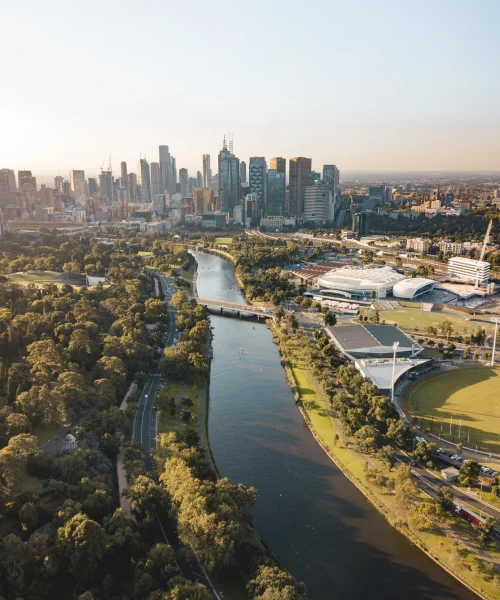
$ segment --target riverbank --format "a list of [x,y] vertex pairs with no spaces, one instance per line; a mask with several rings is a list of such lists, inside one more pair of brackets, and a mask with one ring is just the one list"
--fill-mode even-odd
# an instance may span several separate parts
[[444,569],[464,585],[483,598],[491,599],[498,597],[497,583],[493,578],[493,564],[500,565],[500,553],[479,546],[471,527],[465,523],[455,523],[449,520],[430,531],[415,530],[408,525],[408,510],[397,504],[394,494],[386,488],[382,489],[369,483],[366,478],[366,464],[371,469],[377,469],[388,479],[394,476],[381,461],[355,450],[355,441],[344,436],[339,421],[330,415],[330,409],[318,384],[293,341],[286,338],[279,325],[275,324],[271,327],[283,359],[282,363],[299,409],[317,442],[329,457],[345,475],[386,519],[394,527]]

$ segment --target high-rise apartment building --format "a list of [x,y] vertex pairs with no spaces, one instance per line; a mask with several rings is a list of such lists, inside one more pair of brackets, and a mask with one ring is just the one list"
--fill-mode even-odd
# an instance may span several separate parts
[[279,172],[274,168],[267,171],[267,200],[265,212],[267,216],[285,216],[285,193],[286,187],[285,174],[283,171]]
[[193,193],[194,189],[198,187],[198,182],[197,178],[192,177],[188,177],[188,197],[192,198]]
[[54,179],[54,186],[56,191],[62,193],[63,191],[63,186],[64,178],[61,176],[56,176]]
[[274,157],[270,159],[270,169],[274,170],[278,173],[282,173],[286,176],[286,159],[281,157]]
[[128,188],[128,179],[127,168],[127,164],[124,160],[121,163],[121,186],[125,188]]
[[339,195],[339,169],[334,165],[323,165],[323,174],[322,179],[325,181],[329,181],[333,186],[333,190],[332,190],[336,197]]
[[102,170],[99,176],[100,196],[101,200],[109,203],[115,201],[114,178],[111,170]]
[[247,177],[247,173],[246,162],[241,160],[240,165],[240,184],[243,185],[243,184],[248,182]]
[[214,193],[212,188],[195,188],[193,191],[193,202],[194,212],[198,214],[208,212],[213,210],[214,206]]
[[140,187],[139,194],[139,201],[142,203],[151,203],[151,186],[150,169],[149,164],[146,159],[140,159],[138,166],[137,183]]
[[84,198],[87,196],[86,182],[84,170],[70,170],[70,181],[71,191],[75,199]]
[[165,192],[161,188],[161,177],[160,162],[151,162],[150,165],[151,194],[152,198],[160,194]]
[[258,216],[263,216],[267,201],[267,164],[264,157],[251,157],[249,165],[249,185],[250,193],[256,194],[257,200],[257,206]]
[[335,211],[335,197],[332,188],[332,182],[321,180],[312,185],[306,186],[304,198],[304,207],[303,216],[305,222],[312,223],[316,225],[333,223]]
[[312,162],[310,158],[298,157],[289,159],[289,212],[293,215],[302,215],[304,211],[304,206],[305,188],[310,185],[311,171]]
[[196,187],[203,187],[203,176],[201,172],[199,171],[197,171],[196,179],[197,185],[196,183]]
[[218,202],[222,210],[232,215],[234,207],[239,204],[240,198],[240,166],[239,159],[233,154],[232,149],[227,147],[226,139],[224,137],[223,147],[218,156],[218,163],[219,171],[218,175],[219,181],[219,185]]
[[187,198],[188,196],[188,169],[184,168],[180,168],[179,172],[180,194],[181,192],[183,198]]
[[15,174],[13,170],[9,169],[0,169],[0,208],[9,206],[11,203],[11,197],[15,195],[17,190],[16,187],[16,183]]
[[202,156],[203,168],[203,187],[206,188],[210,187],[211,183],[211,179],[212,175],[210,165],[210,155],[208,154],[203,154]]

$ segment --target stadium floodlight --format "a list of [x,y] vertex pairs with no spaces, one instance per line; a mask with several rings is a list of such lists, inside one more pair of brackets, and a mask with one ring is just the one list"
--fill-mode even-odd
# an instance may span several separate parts
[[496,342],[497,338],[498,326],[500,322],[500,318],[498,317],[492,317],[491,320],[495,325],[494,341],[493,344],[492,358],[490,366],[494,368],[495,362],[495,358]]
[[393,359],[392,380],[392,387],[391,400],[393,404],[394,402],[394,398],[395,378],[395,372],[396,356],[396,352],[399,346],[399,342],[395,341],[392,347],[393,347]]

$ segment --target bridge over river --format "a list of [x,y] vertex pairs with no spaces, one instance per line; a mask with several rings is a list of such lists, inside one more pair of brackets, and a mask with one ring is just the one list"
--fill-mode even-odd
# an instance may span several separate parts
[[196,295],[196,302],[201,305],[205,306],[207,308],[219,308],[223,316],[225,310],[235,311],[239,315],[242,313],[254,315],[254,316],[267,318],[272,316],[274,313],[274,309],[263,308],[244,304],[200,298]]

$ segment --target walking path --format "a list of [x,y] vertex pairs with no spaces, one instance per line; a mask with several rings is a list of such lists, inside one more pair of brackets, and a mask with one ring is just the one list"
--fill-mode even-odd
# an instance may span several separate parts
[[[135,521],[136,519],[133,513],[132,514],[130,503],[127,497],[124,496],[124,492],[127,490],[128,486],[124,464],[124,451],[121,449],[117,457],[117,472],[120,506],[125,512],[127,517]],[[120,410],[126,411],[127,407],[127,401],[130,395],[137,390],[137,383],[132,382],[120,405]]]

